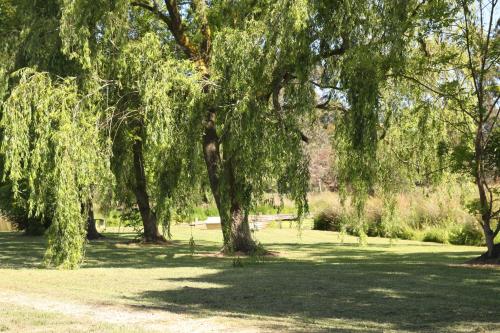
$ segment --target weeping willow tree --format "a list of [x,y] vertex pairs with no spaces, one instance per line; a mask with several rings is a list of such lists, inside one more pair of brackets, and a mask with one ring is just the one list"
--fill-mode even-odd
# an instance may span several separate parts
[[[310,50],[309,19],[307,1],[287,1],[250,3],[243,1],[233,4],[221,1],[210,2],[194,1],[181,5],[175,1],[153,2],[142,1],[136,2],[118,1],[108,5],[96,6],[83,1],[64,1],[61,33],[67,53],[85,65],[97,54],[92,46],[99,31],[119,31],[114,27],[128,24],[130,16],[122,14],[144,15],[157,21],[149,28],[170,51],[164,54],[165,60],[181,67],[183,62],[190,66],[186,76],[198,76],[201,88],[200,95],[185,97],[185,115],[177,114],[173,133],[189,134],[189,140],[171,140],[175,147],[170,155],[157,155],[162,149],[151,149],[147,155],[167,167],[162,174],[157,173],[160,184],[156,192],[163,195],[157,201],[173,203],[189,189],[182,184],[189,184],[194,175],[186,170],[200,170],[195,164],[199,159],[198,152],[205,162],[205,170],[213,196],[221,217],[225,250],[251,252],[256,248],[248,226],[248,215],[254,204],[274,182],[281,194],[289,194],[297,203],[300,215],[306,210],[307,162],[302,151],[305,138],[299,128],[313,106],[314,90],[308,82],[308,72],[313,61]],[[175,89],[188,91],[189,82],[174,82]],[[170,90],[159,85],[155,92],[161,95]],[[109,35],[112,40],[121,40],[124,35]],[[193,145],[193,139],[197,144],[197,149],[183,147]],[[141,84],[155,84],[155,80],[151,80]],[[160,47],[149,43],[148,49]],[[155,77],[161,83],[161,77]]]
[[449,147],[455,143],[461,132],[457,129],[455,113],[443,103],[429,98],[428,94],[403,81],[398,81],[397,88],[392,87],[381,92],[381,101],[380,106],[385,116],[384,121],[379,124],[379,145],[376,153],[377,161],[377,179],[378,187],[381,192],[394,192],[409,189],[416,186],[429,187],[440,184],[445,181],[456,179],[456,175],[452,172]]
[[[61,42],[57,31],[58,23],[59,6],[57,1],[16,1],[4,0],[0,5],[1,16],[0,25],[0,39],[2,46],[1,52],[3,73],[2,87],[4,93],[8,93],[18,81],[9,75],[22,68],[31,67],[41,71],[45,71],[54,77],[58,76],[79,75],[82,71],[78,64],[67,59],[60,50]],[[29,233],[37,233],[42,232],[51,224],[52,218],[51,214],[48,210],[42,219],[24,214],[19,214],[18,225]],[[18,193],[15,200],[16,211],[24,211],[28,209],[26,202],[29,190],[27,184],[29,180],[25,177],[19,181]],[[90,231],[95,231],[93,221],[89,220],[88,236],[96,236]],[[91,207],[91,199],[85,206]],[[10,188],[10,182],[7,182],[7,187]],[[46,200],[52,200],[49,196]]]
[[[146,241],[154,241],[160,237],[156,222],[156,216],[148,197],[146,164],[142,149],[145,133],[145,126],[142,101],[134,84],[152,63],[145,64],[142,69],[136,64],[133,76],[124,55],[109,47],[110,36],[118,35],[125,30],[132,35],[137,31],[139,18],[133,21],[134,26],[124,25],[117,25],[115,30],[95,31],[100,37],[87,45],[94,50],[95,57],[82,61],[73,58],[71,50],[62,50],[61,37],[59,33],[59,26],[67,23],[61,20],[61,7],[59,1],[38,2],[24,1],[12,2],[7,0],[4,6],[11,19],[2,21],[5,33],[2,37],[6,51],[1,53],[12,60],[8,71],[12,72],[19,68],[30,67],[46,72],[51,78],[75,76],[81,95],[91,92],[86,91],[87,87],[97,84],[103,85],[103,89],[91,93],[107,101],[101,105],[102,124],[100,126],[101,133],[113,139],[113,153],[103,157],[108,159],[113,157],[113,170],[120,186],[120,180],[127,179],[118,193],[132,190],[142,211]],[[126,54],[125,43],[135,38],[129,36],[113,40],[121,45]],[[94,222],[89,219],[89,227],[88,238],[97,235]],[[82,204],[92,218],[92,197],[87,202]],[[117,168],[117,161],[127,161],[130,156],[130,163]],[[50,211],[46,211],[46,221],[51,221]],[[12,78],[10,86],[15,87],[18,82]],[[54,201],[53,196],[46,196],[48,202]],[[119,61],[109,61],[114,57],[121,57]],[[23,194],[31,190],[22,188]],[[107,17],[107,21],[116,19]],[[140,79],[143,84],[147,79]],[[128,54],[129,60],[133,58]],[[25,183],[24,178],[21,183]]]
[[2,126],[4,130],[4,139],[2,143],[2,150],[6,157],[5,168],[13,185],[14,194],[18,195],[19,181],[28,178],[28,205],[31,214],[42,217],[50,211],[52,215],[52,224],[49,230],[49,242],[46,258],[47,263],[54,266],[68,268],[76,267],[83,260],[87,213],[82,208],[92,193],[94,187],[103,184],[103,180],[108,179],[109,166],[104,155],[109,151],[109,142],[101,133],[99,126],[100,112],[100,102],[93,97],[98,95],[99,87],[89,87],[88,94],[82,95],[75,79],[54,80],[48,73],[40,72],[30,69],[24,69],[15,73],[14,78],[18,83],[2,106],[3,112]]
[[[188,206],[186,196],[180,193],[191,187],[198,190],[201,171],[196,169],[197,161],[196,145],[192,146],[192,109],[198,96],[201,92],[201,79],[189,62],[172,61],[168,48],[162,45],[158,37],[150,32],[138,38],[130,41],[121,49],[116,62],[111,64],[111,71],[107,72],[108,78],[115,78],[111,94],[116,102],[116,112],[110,116],[112,135],[114,139],[113,169],[118,181],[119,188],[116,192],[120,194],[133,192],[144,226],[144,238],[146,242],[162,241],[163,237],[158,231],[158,222],[164,225],[164,231],[169,232],[171,211]],[[173,197],[179,198],[174,202]]]

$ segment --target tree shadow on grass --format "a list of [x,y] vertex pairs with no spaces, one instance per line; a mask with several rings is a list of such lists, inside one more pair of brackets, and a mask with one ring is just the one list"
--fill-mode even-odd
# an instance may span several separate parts
[[[217,313],[236,317],[263,316],[262,325],[285,319],[303,327],[303,331],[376,332],[387,330],[401,330],[411,332],[473,331],[477,328],[486,331],[500,331],[500,320],[497,312],[500,305],[500,270],[492,268],[476,268],[460,265],[468,259],[477,256],[477,252],[424,252],[424,244],[421,253],[399,253],[390,251],[383,245],[360,247],[335,243],[293,244],[266,244],[267,249],[293,251],[305,254],[302,259],[289,259],[282,256],[267,258],[258,263],[255,258],[243,258],[243,268],[232,267],[232,258],[215,258],[190,254],[187,241],[176,241],[166,246],[147,246],[123,244],[130,236],[109,235],[106,240],[91,243],[87,248],[87,258],[82,268],[130,268],[191,267],[216,268],[216,272],[188,278],[161,278],[165,280],[184,284],[183,289],[149,290],[136,295],[131,299],[132,303],[193,315],[213,315]],[[40,237],[28,237],[14,233],[0,233],[0,268],[14,269],[39,267],[45,248],[45,239]],[[197,252],[217,252],[220,244],[201,241],[197,246]]]
[[0,232],[0,269],[3,268],[15,269],[20,268],[33,268],[40,267],[42,262],[46,246],[46,240],[42,237],[27,236],[19,232]]
[[[213,258],[204,258],[196,256],[192,256],[187,241],[170,241],[164,245],[139,244],[130,242],[135,234],[106,234],[106,238],[89,242],[86,247],[86,256],[81,268],[138,268],[143,269],[169,267],[183,267],[216,266],[225,265],[224,261]],[[42,264],[47,242],[45,237],[33,237],[14,232],[0,232],[0,269],[4,268],[11,269],[43,268]],[[205,242],[196,245],[196,253],[212,253],[220,250],[220,245],[216,243]]]
[[[467,257],[474,256],[476,252],[460,253],[455,252],[396,254],[364,248],[348,248],[326,243],[306,246],[319,258],[312,260],[290,260],[279,258],[256,264],[249,261],[241,268],[227,268],[216,273],[204,275],[189,279],[165,278],[166,281],[185,282],[185,288],[170,290],[152,290],[137,295],[135,301],[146,302],[153,306],[181,313],[192,313],[202,315],[209,315],[215,312],[227,313],[238,317],[252,315],[279,318],[290,318],[300,324],[316,323],[325,330],[350,330],[343,325],[353,328],[365,327],[365,332],[376,332],[391,329],[413,332],[440,332],[479,328],[489,331],[500,330],[500,319],[497,314],[500,303],[500,269],[478,269],[460,265]],[[220,286],[218,287],[197,287],[198,283]]]

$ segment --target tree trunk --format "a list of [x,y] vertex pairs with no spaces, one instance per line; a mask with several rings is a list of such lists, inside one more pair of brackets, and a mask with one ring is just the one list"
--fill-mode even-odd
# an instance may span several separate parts
[[203,147],[204,157],[207,169],[211,191],[213,195],[219,214],[221,221],[221,227],[223,235],[224,244],[228,244],[230,240],[230,224],[229,219],[222,205],[219,183],[219,175],[221,167],[221,161],[219,147],[219,139],[216,132],[215,123],[215,112],[209,110],[205,126],[205,131],[203,137]]
[[230,196],[229,200],[231,204],[230,209],[230,238],[229,251],[249,253],[255,252],[256,244],[252,237],[248,222],[248,216],[244,210],[239,200],[239,196],[241,189],[236,180],[234,166],[230,157],[229,157],[225,164],[225,173],[227,180],[223,183],[228,184],[228,192]]
[[493,231],[490,227],[489,223],[484,225],[483,229],[484,233],[487,247],[487,254],[489,258],[494,258],[498,257],[498,253],[495,253],[495,247],[494,240],[495,236]]
[[147,191],[147,182],[144,164],[142,140],[138,139],[134,141],[133,148],[134,175],[135,179],[134,193],[136,197],[137,203],[143,223],[144,231],[144,242],[154,242],[165,241],[164,237],[159,232],[157,224],[157,218],[155,212],[151,209],[149,197]]
[[87,216],[87,239],[90,240],[94,240],[105,237],[97,231],[95,217],[94,218],[93,204],[91,200],[88,200],[86,207],[85,206],[88,215]]
[[[219,139],[216,132],[215,123],[215,112],[209,110],[205,128],[205,132],[203,138],[203,148],[205,160],[211,188],[218,210],[220,216],[224,242],[224,251],[250,253],[254,251],[256,247],[254,240],[252,239],[248,223],[248,219],[241,204],[238,200],[238,190],[234,175],[234,171],[231,161],[224,164],[224,171],[221,161]],[[222,174],[226,178],[224,182],[219,181]],[[220,188],[222,183],[225,188]]]
[[475,145],[475,167],[474,172],[475,180],[479,195],[480,212],[482,225],[487,247],[487,254],[491,259],[494,255],[494,250],[495,246],[494,242],[495,234],[491,227],[492,207],[491,202],[489,202],[485,187],[486,187],[486,178],[483,170],[484,166],[483,157],[484,159],[483,140],[483,122],[480,121],[476,130]]
[[248,217],[243,210],[239,204],[235,204],[231,206],[231,235],[230,250],[237,252],[251,253],[255,251],[256,245],[252,238],[250,230],[248,221]]

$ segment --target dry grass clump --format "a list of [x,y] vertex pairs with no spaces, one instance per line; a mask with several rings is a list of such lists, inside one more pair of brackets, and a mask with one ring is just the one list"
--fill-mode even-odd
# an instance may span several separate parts
[[370,197],[366,203],[364,214],[360,217],[356,215],[349,200],[342,206],[338,194],[334,193],[323,193],[310,196],[310,204],[315,215],[313,228],[317,230],[344,231],[355,236],[373,236],[417,240],[433,242],[469,245],[482,245],[484,241],[482,233],[475,218],[465,208],[467,202],[473,198],[473,193],[470,189],[459,186],[449,186],[434,190],[420,188],[413,191],[399,194],[395,197],[395,201],[385,200],[379,197]]
[[6,216],[1,212],[0,213],[0,231],[12,231],[13,229],[12,224],[8,217]]

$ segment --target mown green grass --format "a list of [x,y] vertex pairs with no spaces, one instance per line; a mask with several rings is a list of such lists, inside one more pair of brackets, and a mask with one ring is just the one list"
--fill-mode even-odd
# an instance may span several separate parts
[[[269,229],[257,232],[255,236],[269,250],[279,252],[278,256],[262,258],[242,258],[243,267],[233,267],[233,258],[214,257],[221,244],[220,231],[190,229],[186,226],[174,226],[173,231],[174,239],[169,246],[145,246],[124,243],[132,234],[107,234],[107,239],[89,244],[87,248],[87,258],[81,269],[74,271],[49,270],[41,268],[44,246],[43,238],[32,238],[13,233],[0,233],[0,290],[10,291],[90,304],[118,305],[131,308],[165,310],[195,318],[210,317],[232,324],[231,332],[252,327],[265,331],[342,332],[500,332],[500,269],[492,267],[473,267],[462,264],[481,253],[483,248],[369,238],[367,246],[359,247],[355,237],[341,237],[337,233],[306,230],[299,233],[295,228]],[[53,320],[53,313],[39,322],[40,315],[32,309],[0,311],[0,330],[17,330],[20,314],[28,328],[42,327]],[[69,319],[63,319],[57,330],[63,331],[81,324]],[[191,256],[188,241],[192,233],[196,243],[196,254]],[[86,323],[105,332],[116,330],[114,326],[98,326],[94,323]]]

